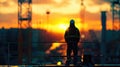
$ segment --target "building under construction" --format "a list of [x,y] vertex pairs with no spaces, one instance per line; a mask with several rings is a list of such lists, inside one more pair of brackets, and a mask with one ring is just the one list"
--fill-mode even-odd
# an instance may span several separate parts
[[[0,43],[1,47],[0,52],[0,65],[19,65],[19,64],[23,65],[27,65],[31,64],[40,65],[44,66],[53,64],[56,65],[58,61],[59,62],[64,65],[66,59],[66,55],[62,54],[65,50],[66,44],[65,42],[61,42],[62,36],[47,32],[45,30],[41,29],[32,29],[32,25],[31,27],[32,21],[32,0],[18,0],[18,29],[14,28],[8,29],[3,29],[5,28],[0,29]],[[107,15],[106,16],[107,12],[106,11],[102,11],[101,14],[101,24],[102,28],[101,31],[99,31],[89,30],[88,32],[84,32],[84,33],[86,38],[81,40],[79,43],[79,61],[81,61],[81,56],[87,55],[91,55],[92,60],[94,64],[120,64],[120,1],[118,0],[113,0],[112,2],[111,0],[112,16],[113,30],[108,30],[106,29]],[[54,44],[52,43],[59,44],[60,44],[60,46],[53,50],[49,50],[49,52],[46,51]],[[81,22],[85,23],[85,18],[82,16],[86,14],[81,14],[80,16],[83,17]],[[83,0],[80,0],[83,2],[80,4],[84,7]],[[47,19],[49,19],[48,16],[49,12],[47,12]],[[86,13],[85,12],[85,9],[83,9],[84,12],[80,12],[82,13]],[[85,61],[84,59],[83,62]],[[84,29],[82,30],[84,31]]]

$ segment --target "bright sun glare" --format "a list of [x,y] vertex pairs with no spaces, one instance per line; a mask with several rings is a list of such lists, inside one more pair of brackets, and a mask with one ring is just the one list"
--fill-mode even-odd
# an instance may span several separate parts
[[58,27],[63,30],[66,30],[67,29],[67,25],[63,24],[59,24]]
[[[59,24],[55,23],[57,24],[52,25],[54,24],[44,24],[40,25],[36,24],[33,24],[33,27],[36,27],[34,28],[39,27],[41,29],[42,29],[46,30],[50,32],[61,33],[65,32],[65,31],[69,26],[69,24],[63,23],[57,23]],[[84,25],[84,30],[87,30],[88,29],[88,25],[86,24],[82,25],[81,23],[76,23],[75,25],[80,31]]]

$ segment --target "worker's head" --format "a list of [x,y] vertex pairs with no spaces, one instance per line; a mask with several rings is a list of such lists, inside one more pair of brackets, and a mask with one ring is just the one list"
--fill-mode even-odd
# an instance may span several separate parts
[[72,18],[70,21],[70,27],[75,27],[75,22]]

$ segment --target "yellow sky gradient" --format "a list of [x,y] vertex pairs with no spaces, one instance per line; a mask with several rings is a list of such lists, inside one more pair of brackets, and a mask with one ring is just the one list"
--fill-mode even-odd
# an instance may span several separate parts
[[[70,19],[74,19],[76,23],[75,25],[80,29],[81,29],[83,25],[82,25],[80,21],[81,21],[80,14],[81,9],[80,8],[80,2],[82,1],[78,0],[33,0],[32,3],[32,27],[35,28],[40,28],[45,29],[49,31],[54,31],[52,32],[56,31],[57,28],[58,32],[65,31],[65,30],[69,25],[69,23]],[[99,1],[101,0],[84,0],[85,8],[85,24],[84,26],[85,30],[93,29],[94,30],[101,30],[101,24],[100,15],[101,17],[100,13],[102,10],[106,10],[108,11],[107,16],[107,29],[111,29],[111,22],[112,22],[111,20],[110,5],[109,3],[103,0]],[[11,28],[18,27],[17,21],[18,22],[17,18],[19,17],[17,17],[18,5],[17,0],[0,0],[0,28],[3,27],[7,28]],[[49,23],[47,20],[46,10],[47,12],[48,10],[50,11],[49,18]]]

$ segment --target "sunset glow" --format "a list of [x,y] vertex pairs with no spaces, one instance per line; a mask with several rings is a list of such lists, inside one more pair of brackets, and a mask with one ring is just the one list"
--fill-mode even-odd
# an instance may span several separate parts
[[[106,64],[112,66],[109,64],[115,65],[120,63],[120,57],[118,60],[118,56],[120,56],[120,0],[0,0],[0,53],[0,63],[0,67],[5,66],[17,67],[16,65],[21,66],[19,65],[26,66],[50,66],[80,66],[85,67],[83,66],[93,67],[95,63],[104,66],[104,64]],[[89,61],[91,62],[86,64],[87,61],[88,63]],[[85,63],[85,64],[80,64],[82,63],[80,62]]]
[[[85,25],[83,25],[81,24],[80,19],[81,19],[80,16],[80,10],[81,12],[80,5],[81,1],[79,0],[68,0],[70,1],[64,0],[41,0],[43,1],[39,0],[33,0],[32,3],[32,27],[35,28],[39,28],[44,29],[48,31],[56,32],[55,28],[56,30],[57,28],[57,32],[62,32],[66,30],[66,29],[69,25],[69,23],[70,19],[74,19],[76,22],[76,26],[81,30],[82,27],[84,26],[85,30],[93,29],[94,30],[101,30],[101,24],[100,15],[101,17],[100,13],[102,10],[106,10],[108,11],[107,16],[108,19],[106,20],[110,20],[107,23],[107,29],[111,29],[112,25],[111,24],[112,21],[111,20],[112,16],[111,18],[110,7],[110,3],[107,1],[105,1],[101,0],[103,1],[95,0],[97,1],[89,0],[84,0],[85,10],[85,17],[84,22],[85,20]],[[1,1],[0,2],[0,28],[3,27],[8,28],[12,28],[10,27],[14,28],[18,27],[17,23],[19,22],[17,20],[18,16],[17,18],[18,5],[17,0],[12,0],[6,1],[8,0],[3,0]],[[47,22],[47,19],[46,12],[48,10],[50,11],[49,18],[49,22]],[[40,22],[39,24],[37,20],[40,20]],[[98,3],[100,2],[101,4]],[[10,23],[11,25],[8,24]],[[107,7],[104,7],[105,6]]]

